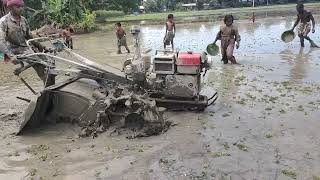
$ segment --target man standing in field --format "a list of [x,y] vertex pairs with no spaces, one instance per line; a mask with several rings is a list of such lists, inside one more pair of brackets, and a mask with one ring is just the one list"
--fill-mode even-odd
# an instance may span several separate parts
[[122,53],[121,50],[121,46],[125,46],[126,49],[129,54],[130,52],[130,51],[127,45],[126,37],[126,33],[124,29],[122,27],[121,23],[119,22],[117,23],[116,24],[116,34],[118,41],[118,52],[116,53],[120,54]]
[[[313,16],[311,12],[306,11],[303,4],[297,4],[296,8],[298,13],[297,15],[297,19],[291,31],[293,31],[298,24],[299,24],[298,29],[298,35],[300,39],[301,45],[301,47],[304,47],[304,39],[308,40],[310,43],[312,48],[313,47],[319,47],[314,43],[313,39],[312,41],[308,35],[312,30],[312,33],[315,33],[315,21]],[[312,25],[311,23],[312,21]]]

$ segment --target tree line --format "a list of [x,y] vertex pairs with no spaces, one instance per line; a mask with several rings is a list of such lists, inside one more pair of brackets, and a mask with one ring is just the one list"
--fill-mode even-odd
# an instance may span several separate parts
[[[203,10],[204,8],[209,9],[217,9],[222,8],[237,7],[252,6],[252,0],[146,0],[144,3],[147,12],[160,12],[165,10],[168,11],[182,10],[186,10],[186,8],[183,8],[182,4],[194,3],[196,4],[195,8],[198,10]],[[303,2],[303,3],[308,2],[319,2],[320,0],[255,0],[255,5],[280,4],[292,3]]]
[[[61,27],[65,25],[73,24],[87,31],[93,29],[95,25],[97,13],[110,17],[114,17],[135,12],[139,12],[139,7],[144,5],[146,13],[169,11],[181,11],[188,10],[181,5],[191,3],[196,3],[196,9],[201,10],[205,8],[210,9],[214,9],[232,7],[251,6],[253,0],[24,0],[27,7],[26,15],[30,21],[31,26],[35,28],[50,23],[56,23]],[[267,1],[271,4],[295,3],[300,0],[255,0],[257,5],[261,4],[265,5]],[[5,13],[4,6],[0,0],[0,14],[2,17]],[[303,2],[307,2],[310,0],[302,0]],[[312,0],[315,1],[320,1],[320,0]]]

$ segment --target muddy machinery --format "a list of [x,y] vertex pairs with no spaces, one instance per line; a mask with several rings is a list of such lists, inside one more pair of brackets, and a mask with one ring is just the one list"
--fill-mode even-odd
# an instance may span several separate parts
[[[20,78],[23,82],[35,95],[31,98],[19,98],[28,102],[29,105],[24,115],[24,119],[19,131],[19,135],[26,130],[48,122],[71,122],[78,123],[83,130],[81,134],[83,136],[95,135],[108,129],[111,124],[117,124],[121,127],[126,127],[141,130],[145,127],[159,127],[153,128],[152,132],[145,130],[145,133],[158,134],[168,127],[168,123],[164,119],[163,114],[166,109],[181,110],[203,110],[208,106],[214,103],[217,98],[217,93],[211,93],[213,94],[210,98],[200,94],[202,85],[201,81],[202,77],[210,67],[210,61],[205,53],[202,54],[190,52],[179,52],[167,50],[157,51],[152,62],[150,56],[146,53],[141,53],[139,41],[140,28],[132,27],[131,32],[135,40],[135,52],[134,57],[125,61],[122,70],[106,65],[102,65],[89,60],[69,49],[57,38],[45,37],[29,40],[27,44],[31,47],[32,41],[43,41],[50,42],[52,48],[49,53],[34,53],[21,55],[17,58],[20,62],[21,66],[14,71],[17,76],[21,76],[22,72],[29,68],[35,64],[41,64],[45,66],[47,73],[55,75],[57,80],[56,84],[45,88],[38,93],[21,77]],[[159,129],[155,133],[154,129]]]

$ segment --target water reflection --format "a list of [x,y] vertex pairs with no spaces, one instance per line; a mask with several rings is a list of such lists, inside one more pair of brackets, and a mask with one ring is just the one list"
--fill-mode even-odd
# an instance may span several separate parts
[[298,54],[294,55],[294,53],[289,49],[286,50],[281,52],[281,56],[280,56],[283,61],[286,61],[292,66],[289,72],[289,77],[291,82],[296,83],[303,83],[303,80],[307,78],[308,70],[312,68],[309,67],[310,65],[309,61],[312,59],[311,53],[315,50],[311,48],[310,47],[307,51],[306,48],[300,48]]
[[[287,44],[283,43],[280,38],[282,32],[292,26],[295,17],[279,18],[259,19],[255,24],[248,21],[236,21],[236,25],[238,26],[242,39],[240,50],[235,50],[235,56],[238,57],[240,63],[251,64],[259,64],[262,66],[267,66],[271,68],[276,67],[279,71],[270,72],[270,77],[279,79],[288,78],[297,79],[300,81],[308,81],[319,82],[316,77],[319,72],[319,57],[318,53],[312,51],[307,53],[308,47],[303,51],[306,52],[300,58],[295,56],[300,49],[299,39],[297,38],[292,42]],[[97,32],[90,34],[82,35],[76,37],[75,41],[77,48],[83,50],[83,55],[91,57],[99,62],[121,67],[122,63],[121,59],[129,58],[130,54],[125,57],[116,55],[116,39],[113,32]],[[206,22],[208,23],[177,24],[177,29],[175,41],[175,47],[183,51],[204,51],[209,43],[212,43],[217,33],[222,22]],[[146,25],[141,27],[141,43],[146,48],[151,48],[155,55],[155,50],[163,48],[163,41],[165,30],[165,26],[161,25]],[[309,34],[316,42],[320,42],[320,37],[315,34]],[[128,44],[132,46],[132,36],[128,34]],[[306,64],[312,64],[316,64],[308,69],[305,68]],[[320,24],[317,24],[316,29],[320,29]],[[220,59],[217,55],[214,59]],[[315,20],[319,20],[319,15]],[[280,63],[285,61],[285,65]],[[219,60],[218,66],[221,65]]]

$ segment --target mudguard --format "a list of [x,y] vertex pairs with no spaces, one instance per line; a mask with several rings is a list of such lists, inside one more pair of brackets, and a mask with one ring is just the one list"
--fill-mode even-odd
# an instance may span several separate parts
[[[19,128],[17,135],[22,134],[26,130],[38,127],[42,124],[47,123],[53,123],[65,121],[74,123],[78,123],[79,118],[96,102],[92,97],[94,91],[98,85],[90,80],[79,80],[75,82],[61,88],[57,89],[46,89],[40,93],[40,95],[34,97],[29,104],[24,114],[21,125]],[[88,118],[94,119],[97,117],[93,116]],[[90,81],[90,83],[87,82]]]

